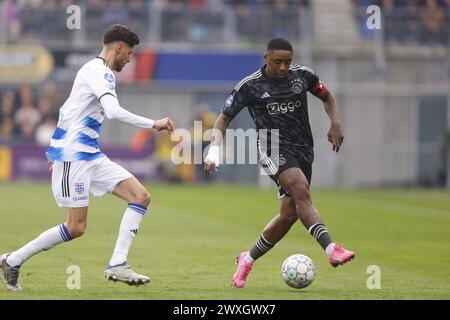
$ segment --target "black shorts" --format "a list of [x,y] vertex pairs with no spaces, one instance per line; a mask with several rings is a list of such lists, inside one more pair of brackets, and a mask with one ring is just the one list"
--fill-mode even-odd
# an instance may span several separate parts
[[309,184],[311,184],[312,169],[312,165],[308,162],[300,155],[296,156],[288,152],[280,150],[279,154],[274,157],[268,157],[263,154],[260,154],[260,164],[264,170],[268,175],[277,185],[279,189],[278,195],[280,199],[287,196],[290,196],[288,192],[279,184],[278,178],[280,174],[288,169],[293,167],[300,168],[307,179]]

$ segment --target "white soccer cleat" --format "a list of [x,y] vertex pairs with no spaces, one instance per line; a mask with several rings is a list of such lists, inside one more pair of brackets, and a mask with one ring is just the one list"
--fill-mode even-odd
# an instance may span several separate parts
[[130,264],[129,266],[126,262],[120,265],[112,266],[108,265],[105,271],[105,279],[115,281],[113,282],[119,281],[131,285],[140,286],[150,282],[149,277],[139,274],[132,270]]

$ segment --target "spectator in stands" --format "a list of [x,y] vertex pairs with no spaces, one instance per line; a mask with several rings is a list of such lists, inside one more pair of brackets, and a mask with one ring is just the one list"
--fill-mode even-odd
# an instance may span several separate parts
[[102,8],[103,15],[101,20],[104,26],[116,23],[124,24],[128,24],[128,12],[127,8],[124,4],[123,0],[112,0],[108,1],[108,5]]
[[[385,34],[385,39],[389,42],[397,43],[398,42],[436,44],[436,43],[447,44],[449,40],[448,38],[449,20],[450,0],[379,0],[372,4],[382,6],[383,18],[383,27]],[[372,1],[364,0],[354,0],[356,7],[365,8]],[[361,34],[365,35],[363,30],[368,28],[362,28]],[[365,23],[365,21],[360,21],[360,23]],[[358,14],[357,18],[361,18]],[[362,11],[356,10],[360,13]]]
[[40,94],[40,98],[45,98],[49,101],[52,106],[61,106],[64,101],[66,97],[62,96],[61,97],[61,92],[54,81],[48,81],[46,82],[45,82],[41,89]]
[[225,40],[225,14],[223,2],[219,0],[188,0],[187,5],[187,19],[188,21],[187,40],[193,42],[220,42]]
[[[3,138],[13,136],[18,139],[33,141],[38,127],[42,127],[40,131],[46,132],[44,129],[52,127],[54,129],[57,117],[57,109],[62,105],[61,100],[67,96],[67,92],[56,86],[55,81],[47,81],[37,92],[38,99],[37,102],[37,108],[35,107],[33,90],[29,84],[23,84],[16,90],[9,89],[4,91],[1,95],[0,104],[0,129]],[[39,133],[39,136],[45,136],[44,133]],[[43,141],[43,138],[38,140]]]
[[[252,43],[263,40],[273,36],[280,35],[297,38],[299,34],[299,12],[303,7],[308,5],[308,0],[261,0],[255,1],[239,0],[104,0],[4,0],[0,2],[0,38],[5,34],[10,38],[23,38],[39,43],[51,41],[65,41],[70,42],[75,39],[85,39],[92,40],[101,37],[104,27],[111,23],[124,23],[141,33],[146,35],[151,28],[150,23],[151,17],[161,15],[156,21],[161,21],[157,29],[160,33],[157,37],[164,41],[173,41],[210,42],[221,43],[231,35],[236,35],[241,39]],[[67,7],[73,4],[80,5],[83,14],[82,25],[84,31],[76,33],[66,27]],[[235,17],[230,16],[226,19],[228,8]]]
[[2,31],[7,39],[15,39],[19,38],[21,26],[19,16],[19,10],[16,0],[5,0],[0,6],[0,35],[1,37]]
[[419,17],[420,15],[420,9],[419,0],[406,0],[404,6],[398,7],[397,8],[401,13],[401,20],[397,26],[399,27],[399,32],[401,40],[408,43],[417,42],[419,41],[418,36],[420,32],[421,26]]
[[161,37],[163,41],[185,41],[187,38],[187,34],[188,24],[187,20],[186,9],[184,1],[178,0],[168,0],[162,9],[161,15],[162,23],[162,30]]
[[396,43],[401,40],[402,34],[400,28],[402,24],[402,20],[406,17],[402,14],[404,11],[396,5],[394,0],[383,0],[382,3],[383,12],[384,20],[383,29],[386,42],[391,42]]
[[205,5],[204,1],[188,1],[189,9],[188,39],[188,40],[194,42],[201,42],[205,41],[207,37],[208,27],[208,11],[205,11]]
[[[40,7],[40,11],[42,22],[44,22],[41,26],[41,31],[44,36],[49,39],[53,39],[59,35],[61,31],[60,21],[61,13],[58,7],[58,3],[54,0],[45,0]],[[47,23],[50,22],[52,23]]]
[[9,140],[13,137],[15,129],[14,120],[15,98],[15,94],[13,90],[8,90],[3,93],[1,101],[0,116],[0,140]]
[[15,95],[14,91],[10,90],[8,90],[3,93],[1,103],[0,115],[0,119],[5,118],[13,117],[14,113],[15,105]]
[[19,127],[20,139],[21,140],[25,142],[33,142],[34,140],[34,136],[36,125],[32,124],[34,123],[32,122],[27,119],[19,123]]
[[148,34],[149,30],[149,10],[143,0],[132,0],[127,2],[128,8],[128,26],[139,34],[143,35]]
[[445,28],[448,28],[448,25],[445,25],[446,18],[443,10],[438,4],[436,0],[426,0],[425,6],[421,11],[420,17],[423,26],[421,36],[421,42],[429,44],[442,43],[440,44],[446,43],[446,35]]
[[100,38],[103,31],[104,27],[101,21],[103,12],[103,8],[105,7],[105,0],[87,0],[85,8],[86,8],[85,18],[85,22],[86,30],[90,30],[86,36],[90,39],[96,39]]
[[235,28],[238,38],[244,41],[249,42],[255,42],[255,39],[258,39],[258,34],[260,34],[259,28],[258,17],[260,13],[255,3],[249,3],[244,0],[230,0],[229,2],[234,12],[236,20],[236,24]]
[[12,139],[14,134],[14,121],[12,117],[4,117],[1,119],[0,126],[0,140],[4,140],[4,141]]
[[268,33],[265,33],[265,38],[283,37],[288,38],[298,38],[299,34],[298,33],[300,27],[299,24],[299,14],[297,6],[296,7],[298,1],[291,2],[288,0],[275,0],[269,14],[273,16],[273,20],[272,24],[267,24],[270,28]]
[[442,0],[443,2],[443,8],[445,15],[445,24],[444,28],[445,32],[445,43],[448,45],[450,45],[450,0]]
[[50,99],[44,96],[41,96],[38,103],[38,110],[42,119],[52,118],[56,118],[56,117],[52,103]]
[[33,136],[32,135],[35,128],[41,119],[39,112],[35,107],[33,103],[33,92],[31,88],[28,84],[22,84],[19,90],[20,104],[19,108],[15,114],[15,122],[19,128],[21,133],[28,139]]
[[43,122],[37,127],[35,135],[35,141],[38,146],[43,146],[48,147],[50,143],[51,138],[56,128],[56,120],[52,117],[45,117]]
[[42,17],[42,10],[40,10],[39,3],[35,1],[25,1],[22,6],[20,12],[20,19],[22,23],[22,32],[23,36],[30,38],[34,37],[40,34],[41,30],[41,26],[43,25],[41,15]]

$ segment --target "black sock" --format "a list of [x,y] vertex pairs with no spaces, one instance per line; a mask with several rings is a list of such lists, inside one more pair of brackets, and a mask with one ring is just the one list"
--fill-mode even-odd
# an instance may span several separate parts
[[262,235],[261,235],[251,250],[250,249],[249,255],[255,260],[256,260],[266,253],[275,246],[264,239]]
[[333,242],[324,224],[322,223],[317,223],[310,227],[308,231],[321,246],[324,250],[326,249],[329,244]]

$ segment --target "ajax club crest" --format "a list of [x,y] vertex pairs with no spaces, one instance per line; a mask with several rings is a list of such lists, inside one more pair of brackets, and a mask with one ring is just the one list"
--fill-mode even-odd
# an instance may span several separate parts
[[296,79],[292,81],[292,91],[295,93],[300,93],[302,92],[304,88],[303,89],[303,85],[300,79]]

